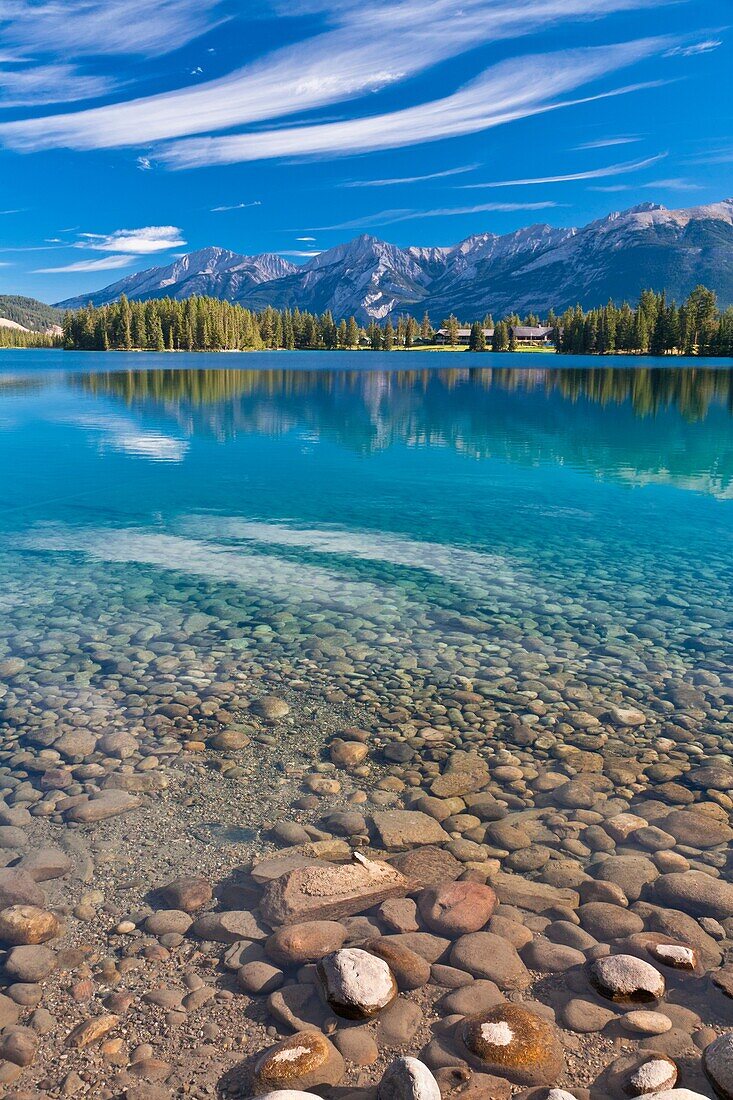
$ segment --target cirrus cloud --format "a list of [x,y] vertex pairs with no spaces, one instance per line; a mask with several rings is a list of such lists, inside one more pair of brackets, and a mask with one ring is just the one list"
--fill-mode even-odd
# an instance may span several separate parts
[[34,273],[39,274],[55,274],[84,272],[89,273],[120,269],[133,263],[135,258],[128,255],[111,255],[95,260],[82,260],[66,265],[36,269]]

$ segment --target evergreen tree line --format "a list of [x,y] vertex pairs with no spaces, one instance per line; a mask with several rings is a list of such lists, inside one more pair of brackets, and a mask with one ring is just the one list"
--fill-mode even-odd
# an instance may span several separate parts
[[[63,324],[63,347],[75,350],[215,351],[224,350],[305,349],[320,350],[367,348],[374,350],[406,349],[434,344],[437,337],[427,312],[420,323],[410,315],[362,326],[352,317],[337,322],[330,311],[318,315],[296,309],[276,310],[270,306],[258,312],[214,298],[194,297],[179,301],[168,298],[133,302],[122,296],[118,301],[101,307],[88,306],[66,315]],[[644,290],[636,307],[611,304],[584,312],[578,305],[559,316],[551,310],[544,323],[553,330],[556,349],[565,354],[600,354],[623,353],[661,355],[671,354],[733,356],[733,308],[720,312],[715,294],[701,286],[695,289],[681,307],[666,301],[666,295]],[[515,351],[519,346],[513,329],[518,325],[538,325],[541,319],[533,313],[523,319],[513,313],[494,324],[490,314],[470,326],[469,350]],[[441,323],[450,345],[458,345],[460,322],[453,314]]]
[[0,325],[0,348],[43,348],[60,347],[62,342],[61,337],[50,334],[31,331],[24,331]]

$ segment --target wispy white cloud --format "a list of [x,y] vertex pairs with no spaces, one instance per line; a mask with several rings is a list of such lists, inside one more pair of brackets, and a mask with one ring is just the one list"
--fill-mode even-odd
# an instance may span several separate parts
[[75,247],[84,248],[97,251],[142,255],[156,253],[185,245],[186,241],[182,237],[180,229],[172,226],[152,226],[136,229],[120,229],[110,234],[82,233]]
[[176,50],[213,27],[221,18],[220,0],[159,0],[153,5],[147,0],[15,0],[3,0],[0,10],[4,48],[29,52],[34,56],[44,52],[75,57],[109,55],[154,56]]
[[[355,98],[402,81],[440,62],[492,41],[523,36],[563,21],[599,17],[609,13],[658,6],[670,0],[496,0],[464,0],[457,19],[454,0],[380,0],[343,3],[333,0],[325,6],[331,29],[295,46],[288,46],[214,81],[143,98],[87,110],[12,122],[0,126],[0,139],[19,150],[58,147],[89,149],[142,145],[266,121]],[[159,4],[136,21],[132,11],[121,20],[118,5],[107,4],[117,25],[110,33],[109,53],[130,34],[141,51],[145,46],[145,28],[150,17],[159,39]],[[198,0],[167,0],[162,12],[178,16],[189,7],[198,7]],[[105,0],[90,0],[97,15],[97,39]],[[129,9],[149,0],[120,0]],[[201,6],[212,17],[212,0]],[[86,0],[66,0],[74,7]]]
[[63,266],[51,267],[36,269],[35,274],[52,274],[85,272],[90,273],[120,269],[133,263],[135,258],[128,255],[111,255],[93,260],[82,260]]
[[300,236],[295,239],[301,242],[314,242],[317,238],[310,236]]
[[311,258],[321,254],[322,250],[280,250],[279,255],[297,258]]
[[144,171],[149,171],[153,169],[153,165],[151,159],[146,156],[139,156],[136,163],[139,170]]
[[242,202],[231,205],[224,205],[211,208],[211,212],[226,212],[246,209],[254,207],[258,207],[262,205],[261,200],[257,200],[249,202]]
[[642,185],[645,189],[664,189],[680,191],[695,191],[703,189],[701,185],[683,178],[675,177],[674,178],[658,179],[647,182]]
[[642,140],[640,136],[619,136],[617,137],[603,138],[581,144],[575,147],[575,151],[587,151],[637,143]]
[[551,176],[487,182],[463,185],[460,188],[470,190],[474,189],[501,188],[561,183],[613,177],[640,171],[654,165],[666,157],[666,152],[642,160],[613,165],[602,168],[573,173]]
[[341,186],[347,188],[370,188],[430,181],[467,173],[478,168],[478,163],[417,176],[364,180],[354,180],[344,181]]
[[3,109],[59,103],[67,103],[100,96],[108,93],[115,85],[114,81],[104,76],[82,74],[75,66],[68,64],[43,64],[30,67],[0,69],[0,92]]
[[671,57],[678,56],[687,58],[704,54],[711,52],[722,46],[722,39],[707,39],[697,43],[686,45],[679,45],[674,47],[667,52],[666,56]]
[[498,64],[455,93],[444,98],[388,113],[341,122],[216,137],[191,138],[163,147],[159,159],[170,168],[179,169],[296,156],[340,156],[425,143],[456,136],[479,132],[505,123],[582,102],[588,102],[636,89],[639,84],[564,102],[557,97],[660,52],[670,41],[664,38],[640,40],[604,47],[597,47],[515,58]]
[[513,203],[492,202],[458,207],[445,207],[425,210],[417,209],[390,209],[338,224],[316,227],[321,230],[353,230],[385,225],[389,225],[416,219],[493,212],[507,212],[534,211],[555,208],[560,204],[552,201]]

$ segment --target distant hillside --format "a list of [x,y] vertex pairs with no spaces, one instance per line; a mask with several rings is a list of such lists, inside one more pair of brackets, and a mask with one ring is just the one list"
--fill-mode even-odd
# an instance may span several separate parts
[[586,309],[600,306],[610,301],[636,300],[643,289],[650,288],[680,302],[700,283],[715,291],[723,308],[733,304],[733,198],[717,203],[675,211],[650,203],[604,217],[581,228],[560,228],[538,224],[500,236],[488,233],[473,236],[451,247],[399,247],[366,235],[323,252],[298,268],[274,255],[242,256],[216,247],[181,256],[174,264],[137,273],[98,291],[59,303],[69,308],[107,304],[121,295],[144,300],[169,296],[178,300],[195,294],[215,297],[252,308],[297,308],[318,314],[330,310],[337,320],[354,315],[361,324],[407,313],[419,318],[427,310],[435,324],[452,312],[466,321],[493,314],[559,311],[579,303]]
[[64,310],[51,306],[29,297],[8,295],[0,295],[0,323],[4,320],[9,321],[25,329],[40,332],[45,332],[62,323]]

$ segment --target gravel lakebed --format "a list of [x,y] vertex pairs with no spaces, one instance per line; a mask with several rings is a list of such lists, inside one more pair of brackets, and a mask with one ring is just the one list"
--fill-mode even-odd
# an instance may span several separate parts
[[328,664],[283,668],[243,663],[238,674],[140,701],[141,724],[96,731],[88,711],[76,727],[71,707],[64,729],[51,728],[34,705],[23,659],[1,661],[6,739],[0,758],[0,940],[3,946],[0,999],[0,1091],[15,1100],[84,1096],[108,1100],[170,1100],[174,1097],[247,1097],[294,1089],[334,1100],[506,1100],[513,1094],[551,1100],[630,1097],[681,1090],[733,1098],[733,886],[729,881],[733,772],[727,754],[733,676],[723,668],[665,678],[664,693],[632,699],[559,672],[536,680],[521,667],[490,678],[445,674],[417,697],[398,678],[381,692],[340,669],[338,655]]

